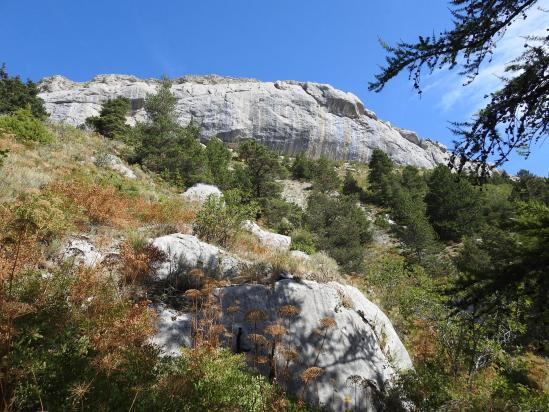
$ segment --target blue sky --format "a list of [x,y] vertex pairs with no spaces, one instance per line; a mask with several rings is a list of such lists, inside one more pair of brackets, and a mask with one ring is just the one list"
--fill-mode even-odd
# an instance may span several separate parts
[[[202,0],[198,1],[182,0],[109,0],[80,1],[70,0],[0,0],[0,14],[2,18],[2,44],[0,48],[0,60],[7,63],[9,73],[36,80],[48,75],[61,74],[73,80],[83,81],[101,73],[123,73],[146,77],[157,77],[163,74],[173,77],[189,74],[210,74],[249,77],[265,80],[291,79],[327,83],[356,95],[381,118],[397,126],[414,130],[421,136],[436,139],[451,147],[453,138],[448,129],[448,120],[464,121],[483,104],[483,95],[498,84],[497,76],[506,61],[522,49],[522,34],[547,27],[547,14],[535,9],[529,20],[513,26],[498,48],[493,64],[484,68],[478,80],[465,89],[455,73],[440,73],[427,79],[422,98],[415,94],[404,73],[378,94],[368,92],[367,85],[384,61],[385,54],[378,42],[379,37],[391,44],[401,40],[415,40],[419,34],[438,32],[451,25],[446,0],[336,0]],[[516,155],[504,168],[512,173],[524,167],[540,175],[548,176],[549,142],[534,150],[528,161]],[[540,5],[549,10],[549,0],[541,0]]]

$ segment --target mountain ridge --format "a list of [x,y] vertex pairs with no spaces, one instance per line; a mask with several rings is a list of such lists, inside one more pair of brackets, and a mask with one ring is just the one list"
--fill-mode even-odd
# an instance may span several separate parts
[[[312,158],[325,157],[334,160],[357,161],[368,162],[374,149],[384,150],[398,164],[429,168],[449,161],[449,154],[445,146],[430,139],[421,139],[415,132],[393,126],[388,122],[378,119],[375,113],[365,107],[361,100],[354,94],[337,89],[327,84],[289,80],[266,82],[254,79],[207,75],[187,75],[173,80],[172,91],[178,99],[177,107],[180,123],[186,124],[195,119],[202,127],[202,138],[206,140],[216,136],[229,143],[252,137],[271,148],[291,156],[303,152]],[[87,117],[97,115],[104,101],[119,96],[128,97],[132,103],[132,112],[128,122],[133,123],[146,119],[142,108],[143,100],[147,95],[155,92],[160,80],[151,78],[143,79],[131,75],[103,74],[84,82],[76,82],[61,76],[46,77],[39,82],[40,94],[52,121],[68,123],[77,126],[83,123]]]

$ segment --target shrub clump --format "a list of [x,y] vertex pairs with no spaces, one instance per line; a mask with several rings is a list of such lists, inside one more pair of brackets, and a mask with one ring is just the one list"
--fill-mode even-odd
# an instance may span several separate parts
[[240,191],[234,189],[226,191],[222,197],[210,196],[197,215],[194,226],[194,232],[202,239],[207,242],[211,242],[219,244],[223,246],[227,246],[232,238],[241,230],[242,222],[247,219],[253,218],[257,212],[257,206],[252,203],[243,203]]
[[52,142],[54,138],[42,121],[33,116],[32,111],[28,108],[21,108],[8,115],[0,117],[0,134],[11,134],[24,143],[30,143],[34,142],[47,144]]

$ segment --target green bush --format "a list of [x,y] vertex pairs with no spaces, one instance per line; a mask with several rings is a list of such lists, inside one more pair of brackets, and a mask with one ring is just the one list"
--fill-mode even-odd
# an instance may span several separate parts
[[339,190],[341,186],[341,181],[335,169],[334,164],[325,158],[319,158],[314,164],[312,174],[313,189],[317,190],[324,193],[328,193]]
[[11,134],[15,135],[17,139],[25,143],[36,142],[45,144],[50,143],[54,140],[54,136],[50,133],[42,121],[33,116],[31,109],[27,108],[21,108],[9,115],[0,117],[0,133]]
[[237,190],[233,189],[226,191],[222,197],[210,196],[197,215],[194,225],[194,231],[198,237],[207,242],[215,243],[226,246],[236,233],[241,230],[242,223],[244,220],[253,218],[257,212],[257,206],[253,203],[243,203],[241,193]]
[[287,235],[292,230],[301,226],[303,218],[303,210],[298,206],[279,198],[267,198],[262,200],[260,204],[261,210],[261,217],[267,221],[268,226],[272,228],[279,233]]
[[314,235],[317,249],[326,251],[332,257],[348,272],[359,271],[363,263],[365,244],[371,240],[370,223],[365,213],[359,206],[355,197],[344,196],[334,197],[316,192],[309,197],[306,213],[306,222]]
[[314,162],[306,158],[303,153],[296,154],[296,156],[290,168],[290,170],[293,179],[298,180],[304,180],[308,181],[312,179],[313,176]]
[[238,150],[239,159],[244,163],[245,167],[237,170],[237,176],[238,188],[247,193],[257,200],[270,197],[278,197],[281,191],[281,187],[275,180],[285,173],[278,155],[263,145],[252,139],[243,142],[239,145]]
[[106,101],[102,106],[99,116],[90,117],[86,119],[86,124],[93,128],[97,132],[110,139],[123,139],[128,133],[130,128],[126,123],[126,117],[130,109],[130,103],[129,99],[122,97],[117,97],[117,98]]
[[290,235],[292,240],[291,245],[291,250],[297,250],[302,251],[310,255],[314,254],[316,251],[314,239],[312,233],[304,229],[298,229],[293,231]]
[[14,113],[20,109],[24,109],[28,108],[33,117],[43,120],[48,116],[46,111],[43,105],[43,101],[38,96],[39,91],[37,85],[29,79],[25,84],[19,76],[9,77],[4,63],[0,68],[0,115]]

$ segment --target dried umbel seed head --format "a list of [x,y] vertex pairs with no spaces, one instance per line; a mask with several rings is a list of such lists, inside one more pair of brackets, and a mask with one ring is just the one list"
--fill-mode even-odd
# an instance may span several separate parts
[[184,295],[189,298],[193,300],[194,300],[198,299],[201,295],[201,293],[199,290],[195,289],[190,289],[186,291],[185,291]]
[[292,305],[285,305],[281,307],[280,308],[278,312],[281,317],[288,318],[292,318],[298,315],[300,311],[299,310],[296,306]]
[[91,387],[91,382],[81,382],[75,384],[71,387],[70,392],[71,397],[75,400],[79,400],[84,399],[88,392],[90,391]]
[[219,324],[215,324],[211,326],[210,331],[215,334],[220,334],[224,332],[225,332],[225,328],[223,325]]
[[346,379],[346,383],[349,385],[357,385],[362,383],[363,379],[363,377],[358,375],[351,375]]
[[282,358],[289,362],[291,361],[295,361],[297,360],[299,356],[296,350],[292,349],[283,348],[278,352]]
[[251,334],[248,336],[248,340],[255,345],[258,345],[263,346],[267,345],[268,341],[263,335],[259,334]]
[[319,367],[309,367],[300,374],[300,376],[301,380],[305,383],[307,383],[316,379],[324,373],[324,369]]
[[235,304],[230,306],[226,308],[227,313],[233,314],[239,312],[240,308],[239,306]]
[[249,323],[262,321],[266,319],[266,312],[260,309],[253,309],[249,311],[248,311],[245,316],[246,321],[251,322]]
[[261,365],[262,364],[267,364],[269,362],[269,358],[268,357],[263,355],[260,355],[255,357],[255,361],[256,363]]
[[334,318],[330,317],[325,317],[321,319],[320,324],[320,329],[324,330],[329,329],[336,326],[338,324],[337,323]]
[[265,328],[265,333],[273,337],[274,338],[278,338],[282,336],[286,333],[286,328],[280,324],[276,323],[270,325]]
[[194,268],[189,271],[188,275],[195,278],[200,278],[204,277],[204,272],[202,269],[198,268]]

